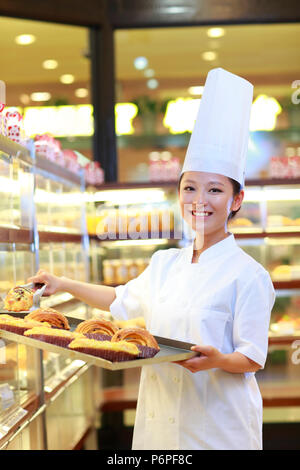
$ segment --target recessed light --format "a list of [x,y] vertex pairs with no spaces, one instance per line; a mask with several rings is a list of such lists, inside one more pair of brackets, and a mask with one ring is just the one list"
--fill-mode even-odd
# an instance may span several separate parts
[[37,38],[33,35],[29,34],[24,34],[16,36],[15,41],[18,45],[28,45],[33,43],[36,39]]
[[146,68],[148,64],[148,60],[145,57],[141,56],[134,59],[134,67],[138,70],[142,70]]
[[60,79],[61,83],[66,84],[70,84],[74,82],[74,76],[71,74],[65,74],[60,77]]
[[75,96],[79,98],[84,98],[88,96],[88,89],[84,88],[79,88],[75,90]]
[[56,69],[58,65],[58,62],[56,60],[52,59],[48,59],[44,61],[43,62],[43,68],[51,70],[54,69]]
[[19,98],[22,103],[22,104],[26,105],[29,104],[30,100],[30,98],[28,94],[21,94]]
[[35,92],[30,95],[32,101],[38,101],[36,102],[42,101],[46,101],[50,100],[51,96],[51,94],[47,92]]
[[151,89],[155,89],[157,88],[159,84],[157,80],[155,79],[149,79],[147,82],[147,87]]
[[209,37],[214,38],[218,38],[224,36],[225,32],[226,31],[222,28],[218,27],[214,27],[209,29],[208,28],[207,34]]
[[150,78],[154,76],[155,75],[155,71],[152,69],[146,69],[144,72],[144,76],[148,78]]
[[204,88],[204,86],[191,86],[193,87],[189,87],[188,92],[192,95],[202,95]]
[[213,51],[207,51],[202,54],[202,56],[203,60],[208,61],[212,61],[216,59],[217,57],[217,53]]

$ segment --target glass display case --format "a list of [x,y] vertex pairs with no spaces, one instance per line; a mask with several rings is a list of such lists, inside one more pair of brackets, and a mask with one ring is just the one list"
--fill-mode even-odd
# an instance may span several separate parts
[[[46,160],[4,137],[0,135],[0,167],[1,171],[0,202],[1,221],[0,226],[0,292],[1,302],[10,288],[22,284],[40,268],[44,268],[54,274],[84,281],[89,280],[89,266],[88,237],[85,224],[84,183],[83,175],[75,175],[66,169]],[[91,375],[96,373],[93,368],[80,361],[75,361],[3,338],[0,331],[0,449],[45,449],[49,448],[66,449],[75,447],[87,432],[93,428],[92,417],[95,411]],[[65,314],[84,319],[88,318],[90,312],[87,306],[65,294],[42,299],[41,306],[50,306]],[[60,409],[60,426],[70,429],[65,440],[53,442],[52,421],[49,417],[54,409]],[[73,403],[62,414],[60,405],[56,405],[56,400],[60,394],[64,395],[64,403]],[[78,418],[74,426],[68,427],[72,416]],[[73,395],[76,388],[77,398]]]

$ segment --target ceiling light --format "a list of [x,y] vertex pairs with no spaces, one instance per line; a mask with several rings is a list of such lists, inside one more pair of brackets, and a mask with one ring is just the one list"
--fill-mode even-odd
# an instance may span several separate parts
[[204,88],[204,86],[193,86],[188,88],[188,92],[192,95],[202,95]]
[[159,83],[156,79],[149,79],[147,82],[147,87],[151,89],[156,89],[158,87]]
[[75,90],[75,96],[79,98],[84,98],[88,96],[88,89],[84,88],[79,88]]
[[74,82],[74,76],[71,74],[65,74],[60,77],[60,79],[61,83],[66,84],[70,84]]
[[15,41],[18,45],[28,45],[33,43],[36,39],[34,35],[28,34],[24,34],[16,36]]
[[52,59],[48,59],[48,60],[43,61],[43,68],[51,70],[54,69],[56,69],[58,65],[58,62],[56,60]]
[[222,28],[218,27],[214,27],[209,29],[208,28],[207,34],[209,37],[214,38],[218,38],[224,36],[225,32],[226,31]]
[[202,56],[203,60],[210,61],[216,60],[217,56],[216,52],[212,51],[207,51],[202,54]]
[[152,69],[146,69],[144,72],[144,76],[148,78],[150,78],[154,76],[155,75],[155,71]]
[[34,101],[40,102],[41,101],[46,101],[50,100],[51,96],[51,94],[47,92],[36,92],[31,94],[31,100]]
[[30,98],[28,94],[21,94],[19,98],[22,103],[22,104],[26,105],[29,104],[30,100]]
[[134,59],[134,67],[138,70],[142,70],[146,68],[148,64],[148,60],[145,57],[141,56]]

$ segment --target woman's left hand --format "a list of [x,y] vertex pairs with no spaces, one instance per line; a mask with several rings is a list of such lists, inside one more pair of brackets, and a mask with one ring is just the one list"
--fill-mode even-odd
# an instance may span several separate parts
[[220,367],[221,360],[223,356],[221,352],[212,346],[205,346],[195,345],[190,349],[201,354],[186,360],[180,361],[175,361],[175,363],[181,365],[189,370],[194,373],[202,370],[206,370]]

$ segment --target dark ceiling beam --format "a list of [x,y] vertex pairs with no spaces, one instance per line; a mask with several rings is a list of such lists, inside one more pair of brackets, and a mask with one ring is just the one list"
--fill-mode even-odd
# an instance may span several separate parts
[[0,0],[0,16],[3,16],[26,19],[76,25],[81,26],[100,26],[105,22],[106,16],[106,0]]
[[296,22],[300,21],[300,0],[187,0],[109,0],[108,7],[110,21],[114,28],[128,28],[199,25],[212,24],[240,24],[263,23],[286,22]]

